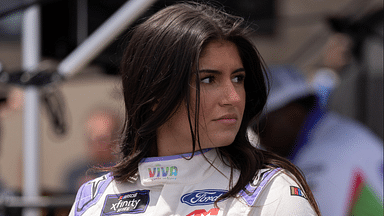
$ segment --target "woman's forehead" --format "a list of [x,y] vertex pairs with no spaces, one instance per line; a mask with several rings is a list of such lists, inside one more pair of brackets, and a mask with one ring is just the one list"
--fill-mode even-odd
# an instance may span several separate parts
[[199,57],[200,59],[205,57],[209,52],[212,48],[219,48],[225,45],[229,45],[230,44],[236,46],[233,42],[225,40],[215,40],[211,41],[204,46],[201,52]]

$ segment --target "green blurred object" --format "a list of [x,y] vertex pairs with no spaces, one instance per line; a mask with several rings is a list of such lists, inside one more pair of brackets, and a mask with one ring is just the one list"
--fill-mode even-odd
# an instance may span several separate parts
[[352,207],[350,213],[351,216],[383,216],[384,212],[383,206],[380,201],[380,200],[376,195],[371,188],[369,188],[365,183],[361,183],[361,188],[356,195],[357,195]]

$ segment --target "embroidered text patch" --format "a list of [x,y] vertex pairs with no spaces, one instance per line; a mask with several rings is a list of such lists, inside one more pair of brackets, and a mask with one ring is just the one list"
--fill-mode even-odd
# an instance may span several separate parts
[[102,216],[121,214],[126,213],[124,214],[133,213],[144,213],[146,210],[149,203],[149,190],[140,190],[136,191],[120,194],[107,195],[102,212]]

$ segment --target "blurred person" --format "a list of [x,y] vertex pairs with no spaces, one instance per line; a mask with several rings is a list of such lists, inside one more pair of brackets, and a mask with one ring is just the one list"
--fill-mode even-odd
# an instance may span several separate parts
[[255,148],[249,141],[246,132],[250,122],[257,119],[263,109],[267,94],[264,65],[256,49],[249,38],[249,33],[243,22],[242,18],[230,15],[217,8],[202,4],[189,2],[171,5],[161,10],[136,27],[131,33],[129,43],[125,50],[121,66],[125,111],[125,121],[121,146],[121,160],[105,175],[84,184],[79,190],[70,215],[129,215],[133,214],[146,215],[186,215],[190,216],[207,215],[321,215],[305,180],[295,166],[287,160],[272,153]]
[[67,192],[71,193],[75,193],[83,183],[102,175],[106,173],[100,172],[93,168],[108,166],[112,166],[116,161],[116,157],[115,152],[117,148],[118,136],[121,129],[121,122],[117,112],[110,108],[98,107],[91,111],[87,118],[84,126],[85,134],[84,134],[87,140],[87,152],[90,154],[85,158],[87,159],[76,162],[68,172],[66,178]]
[[[293,66],[275,66],[271,68],[271,86],[264,117],[260,126],[260,147],[276,153],[287,158],[302,170],[317,201],[322,214],[330,216],[351,215],[357,216],[362,215],[383,215],[383,142],[367,128],[359,123],[341,116],[333,112],[325,110],[320,104],[316,92],[308,84],[306,78]],[[254,125],[254,129],[259,128]]]
[[[13,195],[11,192],[5,185],[1,179],[1,175],[0,178],[0,205],[6,199],[6,197]],[[1,87],[0,88],[0,110],[2,110],[2,109],[5,105],[7,97],[7,90]],[[1,144],[2,132],[1,117],[0,119],[0,156],[1,154]],[[0,216],[3,216],[5,212],[4,211],[2,207],[0,206]],[[1,63],[0,65],[1,67]]]
[[[17,196],[21,195],[19,194],[7,186],[0,176],[0,216],[12,215],[14,216],[21,215],[21,209],[17,209],[15,208],[11,209],[7,209],[1,204],[6,204],[8,198],[13,196]],[[3,111],[9,109],[9,105],[10,95],[11,90],[9,88],[2,86],[0,86],[0,157],[2,152],[1,149],[2,145],[2,127],[1,123],[2,117],[1,113],[5,112]]]
[[9,87],[5,88],[7,93],[7,98],[4,98],[2,104],[0,104],[0,118],[6,118],[13,115],[14,114],[19,111],[22,110],[24,102],[24,90],[21,88],[11,86],[13,87]]
[[318,95],[319,99],[319,103],[324,107],[328,107],[328,102],[330,98],[333,91],[340,85],[341,80],[341,75],[345,70],[345,69],[350,63],[352,55],[352,51],[351,51],[353,44],[352,39],[346,34],[338,33],[332,36],[331,36],[327,43],[326,43],[322,59],[322,66],[316,70],[314,75],[311,80],[311,84]]

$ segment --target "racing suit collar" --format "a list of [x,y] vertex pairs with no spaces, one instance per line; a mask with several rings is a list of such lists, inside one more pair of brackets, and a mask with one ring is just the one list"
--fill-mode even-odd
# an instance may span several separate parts
[[191,160],[192,153],[177,155],[162,157],[152,157],[143,159],[139,166],[139,173],[141,184],[144,186],[150,186],[170,184],[191,184],[200,182],[207,178],[215,171],[215,167],[220,168],[223,164],[219,158],[216,149],[203,150],[203,154],[199,151],[195,152],[195,153]]

